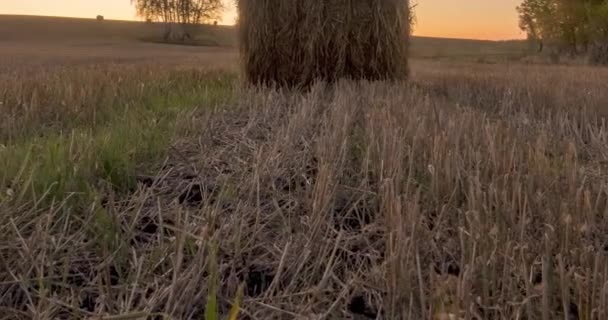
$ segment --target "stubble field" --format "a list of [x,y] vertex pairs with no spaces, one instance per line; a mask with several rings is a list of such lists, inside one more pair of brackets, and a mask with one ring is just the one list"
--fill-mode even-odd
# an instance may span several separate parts
[[240,319],[607,319],[608,307],[608,69],[573,66],[472,63],[475,59],[413,59],[411,80],[401,83],[340,82],[334,85],[319,83],[305,92],[243,86],[238,73],[238,56],[232,46],[202,47],[171,46],[105,36],[33,37],[31,31],[18,37],[0,33],[0,229],[0,319],[203,319],[216,295],[219,314],[227,316],[243,283]]

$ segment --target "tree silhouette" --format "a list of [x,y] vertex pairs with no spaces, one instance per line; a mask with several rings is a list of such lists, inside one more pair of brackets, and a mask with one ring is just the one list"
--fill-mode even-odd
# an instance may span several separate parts
[[197,24],[219,18],[223,8],[222,0],[131,0],[131,3],[135,5],[137,14],[148,21],[160,21],[166,23],[166,27],[164,37],[165,40],[185,40],[191,38],[190,34],[187,30],[188,25]]

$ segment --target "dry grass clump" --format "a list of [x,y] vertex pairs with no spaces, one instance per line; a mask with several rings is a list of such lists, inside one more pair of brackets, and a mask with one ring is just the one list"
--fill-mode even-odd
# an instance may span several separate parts
[[250,83],[259,84],[275,84],[292,86],[307,85],[317,79],[327,80],[331,82],[341,78],[376,80],[381,79],[400,79],[406,77],[408,67],[407,60],[410,29],[409,20],[409,0],[362,1],[358,0],[331,0],[327,1],[305,0],[292,1],[276,0],[238,0],[240,47],[245,76]]
[[[211,287],[209,267],[217,257],[219,313],[226,314],[241,283],[246,285],[241,312],[244,319],[549,319],[608,319],[608,176],[608,132],[605,119],[605,70],[568,68],[423,64],[414,66],[414,81],[407,85],[342,81],[331,87],[316,84],[305,94],[261,90],[241,93],[239,103],[195,122],[202,131],[177,141],[168,160],[158,166],[158,174],[140,179],[137,190],[127,195],[106,189],[99,201],[78,208],[57,200],[49,206],[23,205],[0,198],[0,312],[20,318],[132,318],[201,319],[205,313],[205,300]],[[574,97],[561,99],[565,91]]]

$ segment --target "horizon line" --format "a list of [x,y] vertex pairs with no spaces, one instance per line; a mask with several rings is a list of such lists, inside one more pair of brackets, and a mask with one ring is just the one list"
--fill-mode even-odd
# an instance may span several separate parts
[[[499,39],[479,38],[475,38],[444,36],[427,35],[419,34],[415,34],[411,35],[415,37],[426,38],[444,39],[453,40],[466,40],[481,41],[498,42],[517,41],[521,41],[526,39],[524,38],[509,38]],[[0,16],[31,17],[42,17],[64,19],[74,19],[91,20],[95,20],[95,17],[71,16],[44,15],[38,14],[23,14],[15,13],[17,14],[7,13],[0,13]],[[140,23],[144,23],[144,19],[136,19],[106,18],[104,15],[104,20],[111,21],[127,22]],[[234,27],[236,24],[229,24],[223,23],[223,19],[218,19],[218,25],[223,26],[230,27]]]

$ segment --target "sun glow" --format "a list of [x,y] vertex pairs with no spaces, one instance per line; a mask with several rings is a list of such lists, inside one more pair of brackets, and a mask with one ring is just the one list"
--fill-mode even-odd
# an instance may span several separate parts
[[[520,0],[503,0],[497,1],[475,0],[448,1],[444,0],[420,0],[416,10],[418,22],[414,29],[414,35],[439,37],[483,39],[499,40],[521,38],[525,35],[517,28],[517,16],[514,8],[519,4]],[[129,0],[114,0],[94,1],[72,0],[3,0],[0,4],[0,14],[19,14],[92,18],[99,14],[104,15],[106,19],[129,20],[138,20],[135,11]],[[223,17],[218,23],[228,25],[235,24],[236,12],[232,1],[226,0],[227,4]]]

